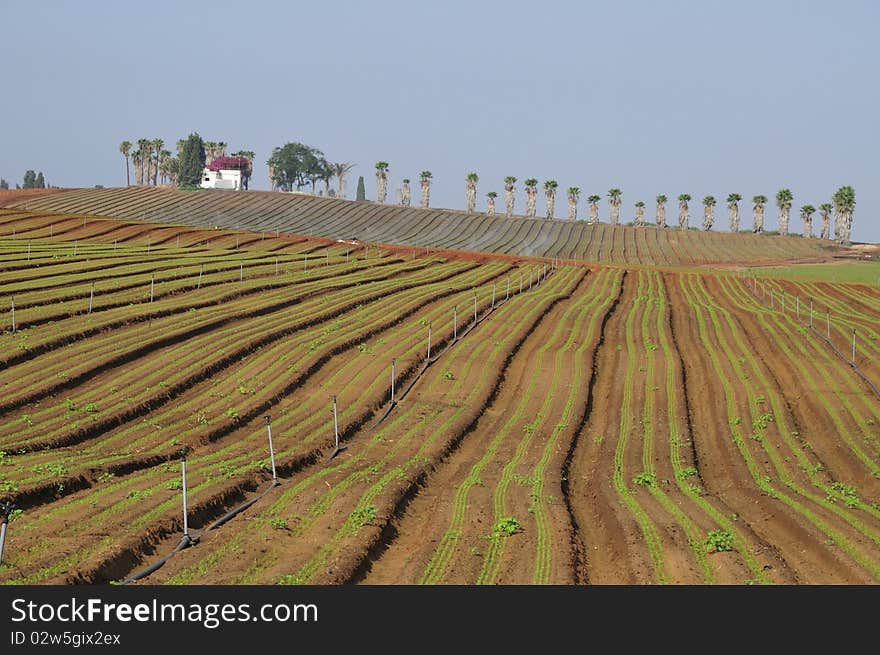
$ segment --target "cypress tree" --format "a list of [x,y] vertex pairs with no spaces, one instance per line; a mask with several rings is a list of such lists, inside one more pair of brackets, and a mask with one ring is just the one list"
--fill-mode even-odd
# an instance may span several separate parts
[[180,156],[179,173],[179,186],[182,188],[191,188],[198,187],[200,182],[206,159],[204,144],[197,132],[189,135],[184,145]]
[[44,176],[41,170],[37,176],[35,181],[34,188],[46,188]]
[[24,176],[22,189],[29,189],[34,188],[35,183],[36,179],[36,173],[32,170],[27,170]]
[[356,195],[356,200],[361,201],[366,200],[365,193],[365,187],[364,180],[363,176],[359,176]]

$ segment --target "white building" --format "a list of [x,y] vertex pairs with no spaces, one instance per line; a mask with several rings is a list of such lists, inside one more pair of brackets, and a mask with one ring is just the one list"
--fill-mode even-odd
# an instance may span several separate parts
[[203,175],[200,187],[206,189],[222,189],[239,191],[242,187],[242,176],[240,170],[221,169],[216,171],[205,168],[203,171]]

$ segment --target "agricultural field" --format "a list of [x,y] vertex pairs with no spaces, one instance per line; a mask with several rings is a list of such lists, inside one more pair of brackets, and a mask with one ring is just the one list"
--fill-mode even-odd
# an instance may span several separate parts
[[407,208],[364,201],[358,202],[303,194],[252,191],[230,194],[220,191],[181,192],[164,188],[133,187],[110,189],[77,189],[12,203],[8,206],[25,210],[123,218],[154,222],[250,230],[255,232],[276,231],[338,239],[356,238],[367,242],[562,259],[572,263],[598,263],[664,267],[751,263],[758,264],[825,261],[852,253],[829,242],[792,236],[778,236],[648,227],[611,226],[605,222],[590,226],[584,221],[533,219],[438,209]]
[[[0,571],[0,584],[874,584],[880,581],[880,285],[818,275],[784,275],[758,264],[801,259],[816,263],[831,257],[814,241],[477,217],[480,246],[494,224],[554,226],[559,238],[528,258],[522,248],[539,240],[542,227],[515,228],[495,254],[463,253],[474,245],[465,237],[434,240],[451,218],[346,202],[353,216],[325,210],[340,201],[280,194],[209,194],[199,214],[166,190],[70,190],[0,209],[0,500],[14,505]],[[182,510],[181,450],[186,449],[187,530],[194,543],[186,546]],[[168,201],[168,221],[147,222]],[[377,231],[390,210],[400,222]]]

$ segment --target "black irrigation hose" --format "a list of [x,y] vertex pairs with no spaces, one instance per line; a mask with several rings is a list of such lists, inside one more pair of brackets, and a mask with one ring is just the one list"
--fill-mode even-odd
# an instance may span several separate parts
[[260,494],[240,504],[210,524],[196,536],[184,535],[176,547],[167,555],[148,567],[121,582],[120,585],[127,585],[132,582],[140,580],[150,575],[160,568],[177,553],[191,546],[198,544],[204,533],[220,527],[239,514],[250,507],[281,483],[277,480],[273,480],[271,485]]
[[120,585],[127,585],[135,581],[145,578],[163,566],[176,553],[196,543],[198,539],[194,540],[188,535],[184,535],[176,547],[167,555],[147,568],[135,574],[121,582]]

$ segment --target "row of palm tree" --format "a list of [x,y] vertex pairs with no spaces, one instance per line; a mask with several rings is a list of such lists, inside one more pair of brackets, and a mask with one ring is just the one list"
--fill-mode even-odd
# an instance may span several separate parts
[[[820,238],[848,242],[851,236],[852,217],[855,205],[855,192],[851,186],[843,186],[833,195],[832,202],[819,205],[821,216]],[[794,198],[790,189],[784,188],[777,192],[775,199],[778,212],[778,234],[789,235],[790,214]],[[537,210],[538,179],[528,178],[524,181],[526,197],[526,217],[535,218]],[[764,233],[764,213],[768,198],[763,195],[752,196],[753,209],[753,233]],[[734,233],[740,231],[739,206],[742,196],[736,192],[727,195],[729,230]],[[472,172],[466,175],[465,200],[467,212],[476,212],[478,173]],[[612,225],[619,225],[623,191],[617,188],[608,190],[609,220]],[[702,199],[703,211],[702,229],[706,231],[713,230],[717,202],[714,196],[708,195]],[[517,177],[507,175],[504,179],[505,207],[508,218],[514,214]],[[376,167],[378,189],[377,198],[380,203],[385,203],[389,170],[388,162],[377,162]],[[683,193],[677,196],[679,206],[678,229],[689,229],[691,194]],[[558,184],[556,180],[547,180],[543,185],[546,203],[546,218],[554,218],[555,200]],[[813,238],[812,216],[818,210],[808,203],[800,208],[803,237]],[[569,205],[568,220],[577,221],[577,210],[581,192],[578,187],[569,187],[567,191]],[[659,227],[666,227],[666,195],[659,193],[656,197],[655,223]],[[587,197],[590,224],[599,222],[599,203],[602,197],[594,194]],[[421,173],[422,195],[421,207],[427,209],[432,176],[429,170]],[[635,205],[633,225],[646,226],[644,201],[637,201]],[[408,207],[410,203],[409,179],[404,179],[397,203]],[[486,194],[488,215],[495,215],[497,192],[491,191]],[[834,235],[831,234],[831,217],[834,210]]]

